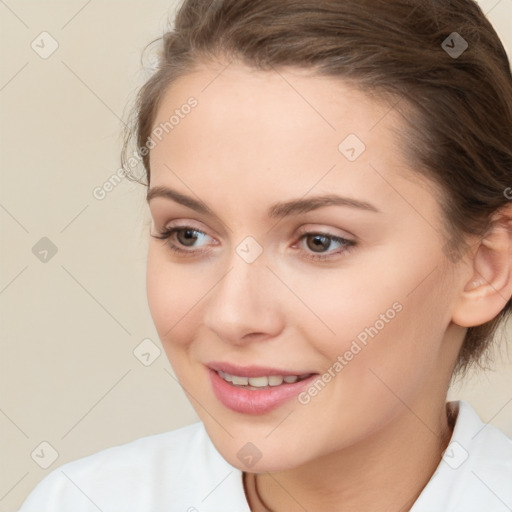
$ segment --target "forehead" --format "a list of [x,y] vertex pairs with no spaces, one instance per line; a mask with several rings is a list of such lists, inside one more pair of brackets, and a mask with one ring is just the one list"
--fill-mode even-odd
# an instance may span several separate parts
[[[151,186],[176,184],[185,192],[182,178],[186,176],[187,188],[223,195],[218,185],[240,184],[240,193],[275,195],[283,194],[301,196],[314,188],[324,193],[336,188],[345,192],[380,192],[383,200],[397,193],[384,182],[393,183],[402,174],[411,174],[398,143],[400,132],[406,129],[404,119],[387,104],[341,80],[312,74],[309,70],[295,69],[260,71],[238,64],[232,63],[228,66],[204,66],[180,78],[168,88],[160,103],[153,125],[153,133],[160,129],[160,139],[150,154]],[[185,107],[192,97],[195,104],[194,108]]]
[[[182,110],[191,96],[197,101],[197,106],[171,129],[177,144],[181,134],[189,136],[192,129],[202,135],[201,141],[202,145],[222,138],[223,130],[243,144],[242,148],[248,150],[263,142],[274,142],[274,147],[284,140],[295,146],[312,145],[319,151],[337,147],[340,137],[347,133],[356,133],[370,141],[369,133],[386,115],[388,123],[398,121],[396,114],[389,111],[389,106],[373,99],[366,94],[338,79],[312,75],[311,71],[293,68],[282,70],[261,71],[238,64],[232,63],[226,67],[202,67],[190,74],[181,77],[168,88],[161,101],[152,127],[164,126],[174,112]],[[320,139],[326,142],[319,146]]]

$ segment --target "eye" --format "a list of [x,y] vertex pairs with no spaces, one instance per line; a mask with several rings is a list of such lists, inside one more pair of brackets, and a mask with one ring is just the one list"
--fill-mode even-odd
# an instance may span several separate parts
[[[345,254],[355,246],[357,242],[325,232],[310,232],[304,231],[301,236],[298,243],[302,245],[305,240],[307,249],[301,249],[300,253],[303,253],[305,258],[316,261],[323,261],[335,258],[341,254]],[[207,248],[200,248],[208,245],[207,238],[211,238],[206,233],[191,226],[185,225],[167,228],[156,235],[151,235],[152,237],[165,241],[170,250],[179,255],[189,257],[198,255],[208,252]],[[330,250],[331,246],[337,244],[339,248],[335,251]],[[202,240],[205,242],[201,245],[197,245],[196,242]],[[182,248],[187,246],[189,249]]]
[[[306,253],[305,257],[314,260],[325,260],[333,258],[350,250],[356,245],[355,241],[351,240],[324,232],[304,232],[298,241],[301,243],[305,240],[308,251],[303,251]],[[339,249],[335,251],[327,251],[334,244],[338,244]]]
[[[199,250],[196,249],[188,250],[181,247],[188,247],[192,248],[196,247],[195,242],[205,237],[211,238],[203,232],[191,226],[177,226],[165,229],[157,235],[151,235],[152,237],[166,241],[166,245],[175,253],[179,253],[184,255],[189,254],[205,252],[204,248]],[[178,243],[175,242],[176,239]]]

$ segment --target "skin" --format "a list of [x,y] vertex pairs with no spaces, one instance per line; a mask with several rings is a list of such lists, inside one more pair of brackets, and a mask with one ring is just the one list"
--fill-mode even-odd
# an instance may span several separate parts
[[[199,104],[150,151],[151,187],[169,187],[206,203],[217,217],[210,217],[162,196],[150,199],[151,235],[158,235],[165,227],[189,225],[202,232],[193,246],[187,245],[183,234],[164,241],[150,236],[147,269],[147,292],[151,314],[172,367],[217,449],[229,463],[243,471],[255,472],[262,499],[274,510],[407,511],[433,474],[453,431],[444,409],[450,377],[466,328],[494,318],[511,295],[509,209],[490,237],[475,242],[466,257],[454,263],[445,256],[439,199],[432,185],[411,168],[397,143],[398,134],[407,128],[399,114],[380,101],[342,81],[316,76],[302,70],[260,72],[233,62],[230,66],[204,65],[170,85],[159,107],[154,126],[164,121],[192,95]],[[397,301],[403,308],[306,406],[293,399],[272,411],[255,417],[228,410],[213,394],[205,362],[216,360],[242,365],[261,365],[322,374],[346,351],[359,333],[374,323]],[[371,203],[379,212],[334,205],[280,219],[268,219],[267,210],[276,202],[331,193]],[[351,132],[365,142],[366,150],[352,163],[337,148]],[[254,262],[246,263],[235,250],[247,236],[252,236],[264,250]],[[357,242],[348,248],[328,239],[316,253],[312,237],[300,239],[304,232],[322,232]],[[249,441],[263,454],[256,464],[249,469],[236,454]],[[169,249],[169,242],[196,253],[176,254]],[[327,262],[308,259],[320,253],[333,255]]]

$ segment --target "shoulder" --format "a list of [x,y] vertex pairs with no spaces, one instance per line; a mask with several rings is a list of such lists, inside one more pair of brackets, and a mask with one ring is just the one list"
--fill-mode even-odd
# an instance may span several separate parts
[[152,469],[157,467],[169,474],[186,465],[187,453],[201,458],[208,450],[209,446],[206,433],[201,423],[194,424],[172,431],[143,437],[122,445],[111,447],[86,457],[68,463],[58,468],[57,473],[79,478],[85,475],[90,479],[108,478],[110,480],[118,480],[133,477],[139,478],[145,474],[151,473]]
[[462,448],[465,440],[467,446],[465,455],[467,464],[465,471],[467,478],[467,487],[478,489],[474,492],[489,495],[489,503],[492,495],[495,501],[500,502],[507,507],[503,510],[510,510],[512,506],[512,439],[507,436],[499,429],[489,424],[483,423],[468,403],[462,402],[461,407],[469,408],[469,413],[473,417],[472,429],[468,429],[467,437],[461,441]]
[[128,443],[106,449],[92,455],[62,465],[40,482],[24,503],[19,512],[65,512],[113,511],[194,510],[196,500],[200,503],[201,495],[209,492],[217,484],[220,476],[231,477],[229,484],[236,490],[241,484],[241,474],[221,457],[209,439],[202,423],[196,423],[173,431],[144,437]]
[[457,414],[454,432],[437,469],[430,481],[423,491],[411,512],[426,512],[440,507],[447,512],[480,512],[484,509],[488,512],[503,512],[510,511],[512,506],[512,440],[494,426],[484,423],[470,404],[464,401],[449,402],[446,406]]

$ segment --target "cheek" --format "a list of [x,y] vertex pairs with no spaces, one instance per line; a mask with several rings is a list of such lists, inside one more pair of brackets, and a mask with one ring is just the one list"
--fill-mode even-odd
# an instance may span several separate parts
[[[447,321],[448,299],[442,297],[443,281],[440,275],[434,273],[421,287],[416,286],[425,276],[425,269],[420,266],[409,269],[409,273],[389,271],[380,275],[380,282],[373,285],[370,292],[364,288],[373,282],[362,275],[352,283],[345,277],[346,291],[327,282],[317,281],[318,288],[323,290],[330,300],[321,299],[322,293],[311,297],[318,306],[317,312],[336,333],[330,336],[318,336],[318,321],[312,322],[308,334],[316,352],[321,352],[326,362],[321,377],[324,383],[309,387],[301,398],[305,413],[310,418],[322,418],[321,437],[339,440],[340,446],[377,430],[403,410],[403,402],[411,404],[436,373],[439,353]],[[363,284],[356,293],[348,293],[357,290],[355,283]],[[345,433],[340,438],[340,428]]]
[[[344,379],[357,379],[356,387],[374,382],[379,372],[397,384],[408,379],[417,380],[425,377],[427,372],[432,370],[436,362],[446,328],[449,323],[450,299],[445,282],[433,258],[426,258],[424,254],[410,259],[415,263],[400,265],[398,255],[373,255],[371,263],[338,272],[331,271],[317,274],[315,281],[297,279],[292,286],[297,295],[305,297],[314,314],[296,316],[302,324],[306,337],[314,343],[314,349],[323,354],[327,369],[336,374],[345,373]],[[394,265],[387,265],[385,261],[392,261]]]
[[154,324],[165,349],[171,340],[179,341],[183,335],[183,330],[189,313],[200,299],[200,291],[194,290],[194,284],[198,281],[190,278],[187,273],[180,270],[179,266],[168,261],[164,249],[157,247],[152,247],[151,242],[148,254],[146,280],[146,289],[149,308]]

